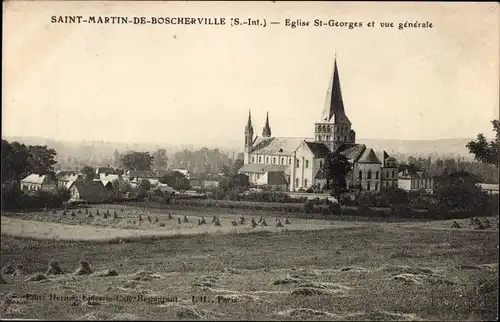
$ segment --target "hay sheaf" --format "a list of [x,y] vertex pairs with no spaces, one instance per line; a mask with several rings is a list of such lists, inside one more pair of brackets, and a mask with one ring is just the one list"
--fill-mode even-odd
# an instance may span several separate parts
[[315,310],[307,308],[296,308],[298,309],[293,309],[277,312],[277,314],[282,316],[289,317],[301,317],[305,319],[305,318],[310,317],[326,317],[331,319],[332,320],[343,320],[343,317],[339,315],[330,312],[324,311]]
[[132,274],[132,280],[137,281],[150,281],[154,279],[164,279],[164,277],[158,274],[153,273],[149,271],[146,271],[142,270]]
[[107,269],[103,269],[105,270],[98,271],[91,274],[89,275],[92,277],[108,277],[117,276],[119,275],[116,270],[112,269],[113,270]]
[[46,275],[63,275],[64,273],[62,269],[60,267],[57,261],[50,261],[48,265],[48,268],[46,272]]
[[9,264],[2,268],[1,273],[3,275],[9,275],[14,273],[15,271],[14,267],[9,262]]
[[73,275],[77,276],[88,275],[92,274],[92,271],[88,262],[84,260],[83,259],[80,263],[79,267],[74,271]]
[[15,270],[12,274],[14,276],[18,277],[26,275],[26,273],[23,265],[22,264],[18,264]]
[[375,321],[420,321],[420,318],[414,314],[397,313],[384,311],[378,311],[374,312],[353,313],[347,315],[344,317],[350,320]]
[[193,286],[204,287],[212,287],[216,285],[219,281],[219,277],[215,276],[209,276],[203,276],[196,280],[193,284]]
[[345,291],[350,289],[350,287],[340,284],[331,283],[323,282],[306,282],[308,283],[303,283],[298,285],[298,287],[303,288],[312,288],[321,289],[336,290]]
[[36,282],[46,280],[48,279],[46,275],[40,273],[36,273],[25,280],[25,282]]
[[379,270],[386,272],[398,274],[430,274],[432,275],[436,273],[436,271],[432,269],[428,268],[415,267],[394,265],[389,265],[385,264],[380,267]]
[[177,310],[176,315],[179,319],[196,320],[205,318],[205,314],[203,314],[204,312],[198,309],[191,307],[184,307]]
[[234,268],[228,267],[224,267],[222,271],[223,273],[234,274],[240,274],[243,273],[239,270]]
[[436,284],[440,284],[453,285],[453,282],[445,279],[436,275],[413,274],[409,273],[399,274],[390,278],[393,280],[400,281],[407,284],[421,285],[425,283]]
[[348,267],[343,267],[338,270],[341,272],[346,272],[361,273],[365,273],[371,271],[368,269],[363,267],[353,266],[346,266]]
[[313,296],[326,295],[329,293],[324,290],[319,289],[315,288],[307,287],[302,287],[300,288],[294,289],[291,293],[292,296]]
[[301,278],[299,277],[295,277],[288,276],[281,278],[277,279],[272,282],[272,285],[281,285],[294,284],[298,284],[303,282],[305,281]]

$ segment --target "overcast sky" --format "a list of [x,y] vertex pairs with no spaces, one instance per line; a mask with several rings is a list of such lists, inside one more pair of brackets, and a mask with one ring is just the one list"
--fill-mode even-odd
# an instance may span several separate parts
[[[260,135],[268,110],[273,136],[313,136],[313,124],[320,119],[336,53],[346,112],[359,138],[400,139],[428,139],[474,137],[480,132],[492,137],[490,121],[499,115],[499,12],[497,3],[427,3],[405,4],[383,3],[278,3],[246,2],[238,3],[84,2],[39,2],[4,2],[2,131],[4,136],[37,136],[65,140],[89,140],[207,144],[243,143],[245,126],[249,108],[252,112],[255,133]],[[168,16],[267,18],[268,27],[257,27],[146,25],[49,24],[52,15],[75,15]],[[312,26],[292,29],[283,25],[285,18],[309,20],[315,19],[363,22],[364,28],[316,28]],[[433,22],[433,29],[380,28],[381,21],[406,22]],[[282,21],[282,25],[269,25],[270,20]],[[378,27],[365,27],[372,20]]]

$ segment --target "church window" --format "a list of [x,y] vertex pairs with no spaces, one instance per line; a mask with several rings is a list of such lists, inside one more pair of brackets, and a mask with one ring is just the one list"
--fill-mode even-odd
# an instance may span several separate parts
[[262,163],[262,158],[260,155],[258,158],[259,163]]
[[385,177],[388,178],[389,178],[389,172],[387,170]]
[[304,179],[304,187],[307,188],[308,184],[308,180],[306,179]]
[[298,187],[299,185],[299,180],[297,177],[295,180],[295,186]]
[[362,172],[360,169],[358,177],[361,181],[362,177]]
[[371,179],[372,175],[372,174],[371,170],[368,170],[367,177],[367,179]]
[[378,181],[379,177],[379,173],[377,170],[375,174],[375,179],[377,179]]
[[308,168],[309,166],[309,160],[305,160],[305,168]]
[[299,168],[300,167],[300,163],[299,160],[296,160],[296,168]]
[[331,131],[331,127],[329,125],[327,128],[328,133],[329,132]]
[[289,166],[291,164],[291,160],[293,159],[289,158],[288,161]]
[[269,162],[269,158],[267,157],[265,157],[265,163],[268,164]]
[[367,182],[367,190],[370,190],[371,186],[370,188],[370,182]]
[[272,163],[275,164],[276,162],[276,157],[273,157],[273,159]]
[[284,159],[282,156],[281,160],[281,164],[285,164]]
[[252,163],[256,162],[255,161],[255,157],[253,155],[251,161],[252,159]]
[[281,149],[280,147],[279,152],[282,153],[283,151],[282,147]]
[[330,135],[328,135],[326,140],[329,141],[330,141]]
[[395,172],[393,169],[392,174],[392,178],[395,178]]
[[378,191],[378,182],[375,182],[375,190]]

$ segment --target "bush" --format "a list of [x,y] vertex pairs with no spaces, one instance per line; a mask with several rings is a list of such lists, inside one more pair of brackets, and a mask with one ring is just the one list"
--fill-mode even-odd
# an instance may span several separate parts
[[302,208],[303,212],[308,213],[312,213],[314,210],[314,203],[311,201],[309,200],[304,203],[303,204]]
[[411,207],[405,204],[398,204],[391,206],[390,212],[392,216],[403,218],[410,218],[412,214],[412,210]]
[[27,194],[20,190],[16,184],[7,184],[2,186],[2,209],[35,209],[47,207],[54,208],[62,207],[65,202],[69,200],[70,196],[68,189],[58,189],[54,191],[41,191],[39,190],[31,194]]
[[334,216],[338,216],[342,215],[342,211],[341,207],[339,203],[331,203],[328,205],[329,213]]
[[359,207],[358,208],[358,215],[363,216],[370,216],[372,213],[372,209],[367,205],[363,205]]

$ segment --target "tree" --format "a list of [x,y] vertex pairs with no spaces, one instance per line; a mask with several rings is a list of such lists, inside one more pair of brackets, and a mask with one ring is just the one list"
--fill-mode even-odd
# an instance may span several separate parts
[[237,159],[232,166],[231,169],[230,175],[233,176],[237,175],[238,174],[238,170],[244,165],[244,160],[240,159]]
[[352,165],[349,161],[347,157],[340,153],[336,152],[332,152],[327,155],[322,166],[322,171],[324,172],[327,182],[327,189],[329,189],[331,184],[332,193],[338,200],[341,195],[346,189],[346,176],[352,169]]
[[137,170],[142,171],[147,170],[151,170],[152,160],[153,162],[153,156],[150,155],[149,152],[141,152],[131,151],[122,156],[122,162],[124,167],[128,170]]
[[185,190],[190,188],[190,183],[188,179],[181,173],[177,171],[169,171],[161,177],[159,181],[164,184],[166,184],[176,190]]
[[147,193],[151,187],[151,184],[149,180],[145,179],[141,179],[138,185],[138,190],[139,188],[138,194],[141,198],[142,197],[146,196]]
[[29,155],[28,156],[28,161],[31,173],[36,173],[42,175],[49,173],[54,171],[54,165],[57,163],[54,158],[57,154],[55,150],[51,149],[46,146],[34,145],[36,146],[28,146]]
[[113,154],[113,165],[116,167],[120,167],[122,165],[121,162],[121,156],[120,154],[116,149]]
[[167,153],[166,149],[162,148],[159,149],[153,153],[153,165],[154,169],[159,170],[164,170],[167,168],[168,164],[168,160]]
[[83,175],[85,181],[91,181],[95,178],[96,174],[96,172],[94,168],[86,165],[82,168],[81,172]]
[[460,172],[456,172],[449,174],[446,172],[435,178],[435,189],[434,193],[440,203],[445,205],[450,209],[458,208],[459,209],[469,209],[467,210],[481,209],[485,204],[485,195],[477,185],[478,181],[477,177],[467,172],[462,171]]
[[132,192],[132,188],[131,184],[127,181],[122,179],[116,179],[112,181],[114,197],[120,199],[123,197],[128,193]]
[[494,164],[498,169],[500,161],[500,120],[493,120],[492,122],[493,128],[496,133],[495,139],[489,142],[482,133],[478,134],[477,139],[473,141],[468,142],[466,146],[471,154],[473,154],[477,161],[489,164]]

